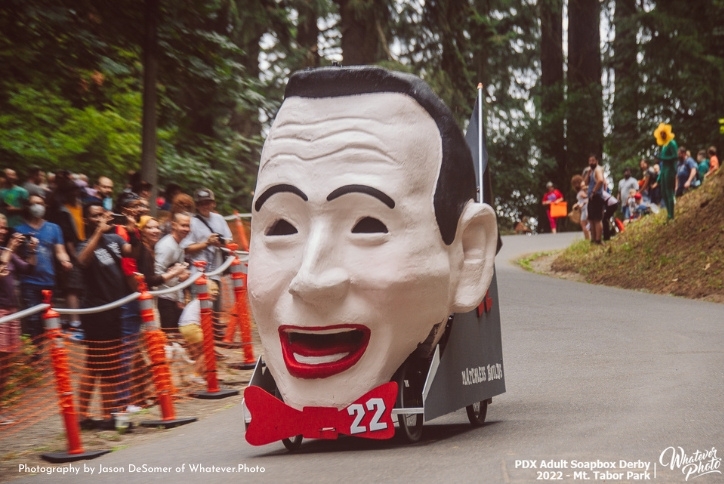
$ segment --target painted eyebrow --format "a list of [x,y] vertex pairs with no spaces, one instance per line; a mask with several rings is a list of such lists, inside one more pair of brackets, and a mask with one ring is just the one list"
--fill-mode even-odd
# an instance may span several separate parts
[[295,186],[287,184],[278,184],[280,185],[275,185],[269,188],[262,193],[256,201],[254,205],[255,210],[258,212],[264,203],[273,195],[282,192],[287,192],[292,193],[298,196],[306,202],[308,199],[307,195]]
[[331,201],[345,194],[352,193],[363,193],[375,197],[390,208],[394,208],[395,204],[393,199],[383,192],[375,188],[365,185],[351,184],[353,185],[346,185],[336,189],[329,194],[326,201]]

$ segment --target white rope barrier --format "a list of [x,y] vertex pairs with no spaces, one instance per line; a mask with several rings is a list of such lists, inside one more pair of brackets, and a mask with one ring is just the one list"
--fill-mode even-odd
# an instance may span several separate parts
[[0,325],[6,323],[10,322],[27,317],[46,310],[51,305],[42,303],[37,305],[20,311],[0,318]]
[[[117,308],[135,300],[140,296],[140,292],[134,292],[116,301],[104,305],[91,308],[74,309],[66,308],[53,308],[59,315],[71,315],[92,314],[106,311]],[[40,304],[0,318],[0,324],[2,324],[24,318],[46,310],[51,305],[45,304]],[[196,272],[183,282],[175,286],[153,291],[149,291],[152,296],[156,297],[179,291],[188,287],[204,274],[203,272]],[[221,274],[229,268],[235,257],[227,257],[223,264],[213,271],[205,273],[207,277],[214,276]],[[242,257],[245,253],[248,260],[248,252],[241,252]],[[223,248],[227,252],[231,252],[230,250]]]
[[251,219],[252,215],[251,213],[240,213],[238,214],[234,214],[226,216],[224,216],[224,219],[228,221],[232,220],[236,220],[238,218],[247,218]]

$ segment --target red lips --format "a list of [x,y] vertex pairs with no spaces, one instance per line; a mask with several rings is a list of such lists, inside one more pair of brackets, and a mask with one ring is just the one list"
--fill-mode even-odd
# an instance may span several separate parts
[[370,336],[370,331],[367,327],[360,325],[338,325],[319,327],[303,327],[284,325],[279,327],[279,332],[283,356],[287,368],[292,376],[305,379],[324,378],[343,372],[357,363],[364,353],[368,344]]

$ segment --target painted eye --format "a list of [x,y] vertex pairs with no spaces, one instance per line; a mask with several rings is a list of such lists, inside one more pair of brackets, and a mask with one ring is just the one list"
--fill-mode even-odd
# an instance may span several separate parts
[[266,235],[269,236],[280,236],[296,234],[297,233],[297,229],[287,221],[283,219],[278,220],[267,230]]
[[351,233],[388,233],[388,229],[380,220],[370,217],[365,217],[357,222],[353,228]]

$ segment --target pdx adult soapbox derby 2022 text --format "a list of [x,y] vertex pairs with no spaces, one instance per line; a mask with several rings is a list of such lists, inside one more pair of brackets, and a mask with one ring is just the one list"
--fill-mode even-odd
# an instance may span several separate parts
[[722,475],[722,459],[718,454],[716,447],[697,449],[690,451],[679,446],[669,446],[653,459],[564,459],[514,459],[513,468],[507,471],[511,480],[535,481],[585,481],[626,482],[664,480],[668,482],[677,482],[679,477],[681,482],[687,482],[706,475]]

